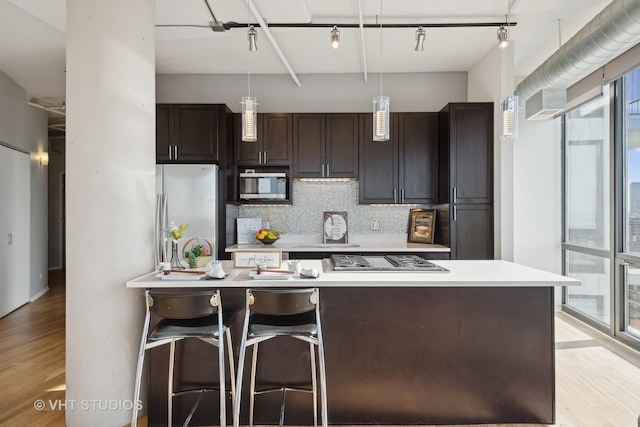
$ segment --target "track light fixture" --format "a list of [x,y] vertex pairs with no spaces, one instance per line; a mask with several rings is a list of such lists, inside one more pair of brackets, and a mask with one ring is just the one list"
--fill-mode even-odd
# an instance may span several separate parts
[[337,27],[338,26],[334,26],[331,32],[330,36],[331,44],[334,49],[336,49],[339,47],[340,39],[340,32]]
[[501,49],[505,49],[509,45],[507,29],[502,25],[501,25],[497,31],[498,47]]
[[423,51],[424,49],[424,42],[426,33],[422,26],[421,27],[420,25],[416,31],[416,42],[415,51]]
[[252,51],[256,51],[258,50],[257,45],[257,33],[254,26],[250,24],[248,31],[249,50]]

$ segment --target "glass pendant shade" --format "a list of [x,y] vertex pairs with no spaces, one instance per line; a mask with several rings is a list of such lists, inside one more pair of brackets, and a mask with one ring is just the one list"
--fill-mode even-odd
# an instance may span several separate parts
[[242,141],[249,142],[253,142],[257,141],[257,99],[254,97],[242,97]]
[[518,134],[518,96],[509,96],[509,97],[502,99],[500,103],[501,107],[501,137],[504,139],[516,139]]
[[373,102],[374,106],[373,111],[373,141],[389,141],[389,125],[390,119],[389,112],[390,106],[389,97],[384,96],[375,97]]

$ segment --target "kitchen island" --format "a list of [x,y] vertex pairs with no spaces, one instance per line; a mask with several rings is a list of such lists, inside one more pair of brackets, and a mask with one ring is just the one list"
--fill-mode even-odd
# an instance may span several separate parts
[[[334,272],[319,260],[304,260],[303,267],[320,269],[320,278],[311,279],[253,280],[246,269],[234,269],[225,261],[225,269],[230,275],[223,280],[173,281],[159,279],[152,274],[126,282],[129,288],[213,287],[222,289],[224,310],[240,312],[243,308],[244,289],[250,287],[319,287],[326,356],[329,424],[392,424],[553,423],[555,418],[554,321],[553,286],[580,285],[577,280],[504,261],[435,261],[449,271],[433,273],[396,272]],[[276,339],[261,346],[261,367],[256,374],[259,382],[308,383],[308,345]],[[150,425],[163,425],[166,421],[166,353],[160,349],[152,351],[149,414]],[[181,355],[182,378],[215,380],[215,350],[196,342],[186,344]],[[305,425],[313,424],[310,396],[287,396],[286,424]],[[256,399],[256,424],[278,424],[280,396],[265,396]],[[216,424],[215,396],[207,396],[206,411],[199,410],[192,422],[196,425]],[[186,411],[190,405],[177,403],[176,412]],[[247,424],[247,410],[242,407],[241,424]],[[240,321],[233,325],[234,337],[239,337]]]

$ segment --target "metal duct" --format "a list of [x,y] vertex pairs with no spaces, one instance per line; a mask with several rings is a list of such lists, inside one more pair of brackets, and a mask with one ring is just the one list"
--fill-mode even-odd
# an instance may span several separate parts
[[614,0],[575,35],[561,47],[517,86],[515,92],[521,99],[526,100],[542,89],[565,89],[604,65],[636,44],[640,41],[640,0]]

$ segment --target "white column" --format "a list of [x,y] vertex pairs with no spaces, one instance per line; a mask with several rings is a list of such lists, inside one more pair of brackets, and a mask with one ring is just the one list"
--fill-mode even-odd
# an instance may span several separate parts
[[125,289],[125,281],[153,269],[152,243],[155,195],[155,72],[154,0],[67,0],[67,77],[66,190],[67,227],[66,376],[66,426],[121,426],[129,423],[136,359],[142,322],[143,304],[140,291]]

